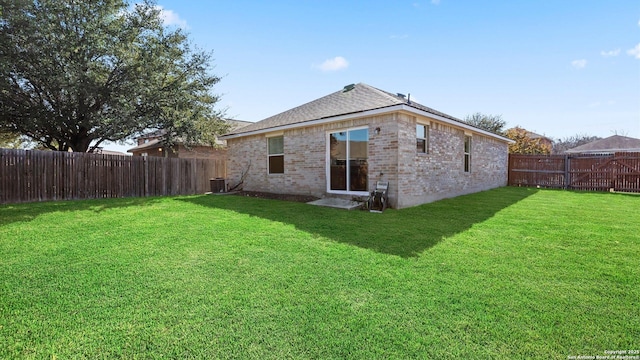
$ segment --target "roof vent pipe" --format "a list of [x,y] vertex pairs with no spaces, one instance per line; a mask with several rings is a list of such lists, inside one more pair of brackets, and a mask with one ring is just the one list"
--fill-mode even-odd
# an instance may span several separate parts
[[410,93],[408,95],[407,104],[411,104]]

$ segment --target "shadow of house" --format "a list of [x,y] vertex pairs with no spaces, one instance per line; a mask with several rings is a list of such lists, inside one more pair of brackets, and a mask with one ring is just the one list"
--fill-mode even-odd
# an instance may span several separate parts
[[360,211],[348,211],[312,206],[302,203],[269,200],[232,196],[205,196],[182,198],[180,200],[207,207],[231,211],[277,222],[294,225],[296,229],[342,243],[382,253],[406,258],[417,257],[443,240],[456,234],[466,231],[474,225],[493,217],[496,213],[534,194],[538,190],[529,188],[501,188],[444,200],[406,209],[386,211],[383,215]]

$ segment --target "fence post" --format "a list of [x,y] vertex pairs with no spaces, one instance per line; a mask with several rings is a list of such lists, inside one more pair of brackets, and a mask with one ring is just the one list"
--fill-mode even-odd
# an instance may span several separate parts
[[149,166],[147,156],[143,156],[143,161],[144,181],[144,196],[147,197],[149,196]]
[[570,165],[570,158],[568,154],[565,154],[564,159],[564,187],[563,185],[564,191],[568,189],[570,185],[569,175]]
[[197,174],[196,170],[197,166],[197,161],[194,157],[194,159],[191,159],[191,184],[192,192],[193,194],[197,194],[197,186],[196,188],[197,180]]
[[[512,185],[511,178],[512,180],[512,173],[511,175],[512,169],[512,164],[511,162],[512,154],[508,154],[507,174],[508,178],[507,179],[507,185],[510,186]],[[226,173],[226,169],[225,167],[225,171]],[[226,179],[226,175],[225,173],[225,177]]]

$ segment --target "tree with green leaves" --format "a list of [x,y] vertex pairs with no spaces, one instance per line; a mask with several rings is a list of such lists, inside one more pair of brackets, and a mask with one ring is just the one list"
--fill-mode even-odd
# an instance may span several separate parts
[[0,4],[0,131],[23,135],[46,148],[63,151],[91,152],[106,141],[123,141],[150,130],[164,129],[168,146],[177,138],[186,143],[213,142],[215,135],[226,130],[226,122],[222,120],[222,114],[213,108],[220,98],[210,92],[220,78],[210,73],[212,57],[210,53],[199,51],[193,47],[183,30],[164,27],[159,7],[151,0],[147,0],[131,5],[125,0],[76,1],[72,0],[2,0]]
[[12,133],[6,132],[0,132],[0,148],[18,149],[23,148],[24,140],[19,134]]
[[551,154],[551,146],[548,144],[541,141],[541,138],[531,138],[528,131],[520,127],[515,127],[507,130],[505,133],[505,137],[509,138],[515,141],[515,143],[509,145],[509,153],[516,154]]
[[475,113],[470,115],[467,115],[464,119],[464,121],[469,124],[476,127],[496,134],[503,135],[504,133],[504,128],[507,122],[503,120],[501,115],[483,114],[479,112]]

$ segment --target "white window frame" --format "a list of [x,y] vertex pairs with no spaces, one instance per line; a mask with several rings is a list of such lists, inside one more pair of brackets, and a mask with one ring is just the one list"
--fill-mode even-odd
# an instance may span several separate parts
[[[272,134],[274,135],[266,136],[267,146],[267,174],[270,175],[283,175],[284,173],[285,168],[284,159],[284,135],[282,134]],[[269,140],[272,138],[282,137],[283,147],[282,153],[275,154],[271,154],[270,151],[269,144]],[[275,173],[271,172],[270,166],[270,162],[269,161],[272,156],[282,156],[283,160],[283,172],[279,172]]]
[[[330,146],[330,136],[332,133],[345,132],[347,133],[351,131],[361,130],[365,129],[369,130],[369,126],[362,126],[360,127],[355,127],[351,128],[327,130],[326,133],[326,157],[325,166],[326,188],[326,192],[332,194],[348,195],[361,196],[368,196],[370,192],[366,191],[333,190],[331,190],[331,176],[330,169],[331,165]],[[347,154],[350,154],[350,142],[348,139],[346,145],[346,150]],[[350,175],[348,170],[347,173],[347,186],[350,180]],[[369,181],[369,169],[367,170],[367,176]],[[367,163],[369,163],[369,157],[367,153]],[[367,180],[367,190],[369,183]],[[367,143],[371,140],[368,138]],[[349,159],[347,159],[348,164]]]
[[[464,137],[463,146],[464,159],[463,160],[463,170],[466,174],[471,172],[471,166],[472,140],[472,136],[469,134],[465,133]],[[466,148],[467,143],[467,139],[468,141],[468,152]]]
[[[419,154],[429,154],[429,146],[430,128],[430,124],[417,121],[416,126],[416,152]],[[424,140],[425,142],[425,147],[424,151],[418,151],[417,146],[417,140]],[[425,131],[424,136],[425,137],[422,137],[418,136],[417,131],[417,127],[419,126],[423,126]]]

